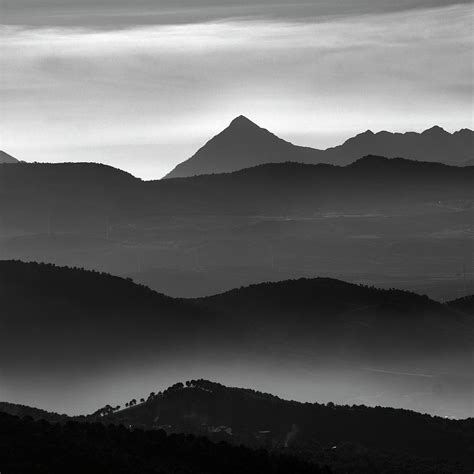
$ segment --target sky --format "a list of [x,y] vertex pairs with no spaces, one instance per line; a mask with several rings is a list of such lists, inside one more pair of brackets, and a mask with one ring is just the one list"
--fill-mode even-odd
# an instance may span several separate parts
[[343,0],[299,2],[220,0],[3,0],[0,6],[1,28],[0,63],[0,148],[24,161],[92,161],[110,164],[145,179],[160,178],[184,160],[241,114],[293,143],[320,148],[336,145],[364,130],[421,131],[436,124],[450,131],[473,126],[472,104],[473,64],[472,60],[473,4],[446,0]]

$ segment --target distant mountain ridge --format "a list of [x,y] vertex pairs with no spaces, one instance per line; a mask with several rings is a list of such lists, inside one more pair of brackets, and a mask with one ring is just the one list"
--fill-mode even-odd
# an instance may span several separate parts
[[[385,276],[392,275],[417,282],[421,277],[430,284],[433,272],[451,277],[453,267],[462,269],[462,261],[470,258],[467,222],[471,217],[474,200],[474,167],[456,167],[442,164],[369,156],[343,167],[324,164],[313,165],[294,163],[266,164],[231,173],[151,181],[143,181],[114,168],[95,164],[55,164],[27,163],[0,165],[0,258],[52,262],[60,265],[79,266],[135,278],[159,291],[175,296],[203,296],[261,281],[323,275],[353,281],[375,283],[384,287]],[[454,279],[446,291],[417,286],[392,285],[428,294],[435,299],[449,300],[473,291],[458,292],[464,285]],[[155,269],[172,271],[145,278],[139,273]],[[444,238],[431,238],[441,231]],[[468,277],[467,287],[473,287]]]
[[267,163],[278,163],[290,161],[309,163],[318,163],[317,157],[322,153],[318,150],[297,146],[278,137],[269,131],[257,125],[244,116],[239,116],[232,121],[228,127],[209,141],[188,160],[180,164],[164,178],[185,177],[197,175],[231,172]]
[[2,150],[0,150],[0,164],[5,163],[9,163],[11,164],[15,163],[19,163],[19,160],[18,160],[12,156]]
[[38,228],[50,219],[56,227],[64,229],[103,225],[107,221],[116,222],[152,216],[175,215],[252,215],[281,216],[302,215],[311,216],[323,212],[364,212],[378,210],[389,212],[395,209],[414,211],[418,206],[446,201],[472,202],[474,195],[474,167],[458,167],[435,163],[367,156],[343,167],[324,164],[311,165],[291,162],[261,165],[230,173],[144,182],[122,171],[104,165],[81,163],[0,165],[0,214],[3,218],[3,226],[11,225],[19,229]]
[[295,145],[278,137],[269,131],[260,127],[244,116],[239,116],[232,121],[228,127],[209,141],[190,158],[176,166],[165,178],[186,177],[198,175],[230,172],[267,163],[295,162],[311,164],[324,163],[339,165],[346,165],[366,155],[378,155],[390,158],[401,157],[418,161],[431,161],[461,166],[469,164],[473,157],[474,132],[466,128],[451,134],[440,127],[436,126],[421,133],[412,132],[402,133],[394,133],[383,131],[375,133],[369,130],[347,140],[341,145],[323,150]]

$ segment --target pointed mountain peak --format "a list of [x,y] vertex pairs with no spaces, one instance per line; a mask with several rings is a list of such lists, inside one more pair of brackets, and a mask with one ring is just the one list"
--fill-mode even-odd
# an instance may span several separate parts
[[256,124],[245,116],[241,115],[232,120],[228,127],[215,136],[202,147],[188,160],[180,164],[165,177],[169,178],[191,176],[205,174],[222,173],[235,171],[268,163],[278,163],[290,161],[305,161],[299,157],[301,154],[299,148],[277,136],[268,130]]
[[366,137],[371,137],[375,135],[375,133],[371,130],[369,129],[364,132],[362,132],[358,134],[351,138]]
[[262,140],[282,141],[268,130],[258,125],[243,115],[240,115],[232,120],[228,127],[221,132],[208,142],[208,145],[213,142],[218,141],[225,140],[225,143],[229,144],[228,140],[239,140],[247,147],[251,145],[255,145],[255,140],[259,141]]
[[364,132],[362,132],[352,137],[351,137],[344,142],[345,145],[367,143],[365,142],[369,141],[369,143],[376,134],[373,131],[369,129]]
[[449,133],[441,127],[436,125],[422,132],[422,134],[437,135],[443,135]]
[[239,117],[234,118],[231,122],[229,126],[230,127],[234,128],[235,127],[255,127],[260,128],[259,126],[246,117],[242,115],[237,116]]

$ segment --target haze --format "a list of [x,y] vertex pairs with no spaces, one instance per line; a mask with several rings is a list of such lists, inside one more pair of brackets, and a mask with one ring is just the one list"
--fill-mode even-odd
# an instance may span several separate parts
[[419,131],[437,124],[451,131],[472,126],[472,4],[442,1],[378,2],[368,0],[288,4],[265,1],[255,6],[243,1],[159,2],[89,1],[19,0],[2,2],[1,91],[1,149],[25,161],[96,161],[113,165],[146,179],[159,178],[188,157],[241,113],[289,141],[319,148],[333,146],[366,129],[400,131]]

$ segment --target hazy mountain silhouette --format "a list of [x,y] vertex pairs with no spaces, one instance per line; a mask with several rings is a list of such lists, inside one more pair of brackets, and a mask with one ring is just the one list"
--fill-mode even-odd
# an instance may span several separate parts
[[325,150],[321,150],[298,146],[281,139],[267,130],[262,128],[243,116],[239,116],[223,131],[209,141],[189,159],[176,166],[165,178],[186,177],[198,175],[230,172],[268,163],[295,162],[312,164],[323,163],[339,165],[346,165],[366,155],[378,155],[391,158],[400,157],[420,161],[440,162],[453,165],[465,165],[472,158],[474,146],[474,132],[468,129],[463,129],[451,134],[440,127],[436,126],[421,133],[412,132],[402,133],[394,133],[383,131],[375,133],[369,130],[348,140],[341,145]]
[[[363,287],[329,279],[300,280],[253,286],[213,297],[195,300],[172,299],[120,278],[94,272],[19,262],[0,262],[0,295],[2,302],[0,345],[3,386],[7,388],[20,376],[24,381],[34,376],[36,380],[34,396],[26,385],[16,397],[24,403],[45,405],[44,399],[53,404],[51,381],[80,386],[85,379],[89,385],[101,379],[104,373],[118,373],[118,383],[126,383],[128,372],[160,367],[165,372],[171,363],[174,367],[191,362],[212,373],[215,364],[230,364],[237,377],[266,366],[267,376],[275,369],[278,381],[286,379],[278,370],[292,365],[331,372],[330,381],[321,382],[338,402],[334,386],[357,374],[361,383],[367,372],[360,373],[361,367],[396,368],[397,372],[446,373],[470,374],[473,337],[473,321],[471,315],[412,293]],[[462,400],[455,406],[449,404],[449,390],[434,401],[423,399],[423,410],[437,412],[440,399],[454,412],[466,413]],[[388,390],[377,402],[389,405],[392,400],[386,381],[370,381],[371,389]],[[80,399],[81,393],[76,389],[70,400]],[[403,406],[414,407],[407,397]],[[63,411],[63,407],[56,405],[54,409]],[[430,375],[429,384],[437,378]]]
[[[472,245],[467,223],[471,221],[474,198],[474,167],[452,167],[441,164],[369,156],[344,167],[290,163],[268,164],[231,173],[145,182],[114,168],[95,164],[0,164],[0,259],[52,262],[59,265],[78,266],[134,278],[158,291],[175,296],[195,297],[209,295],[258,282],[324,275],[346,280],[409,289],[444,301],[474,292],[470,268]],[[468,275],[463,281],[463,264]]]
[[12,156],[2,150],[0,150],[0,164],[7,163],[19,163],[19,160],[18,160]]
[[337,161],[353,160],[368,154],[385,156],[390,158],[399,157],[420,161],[440,162],[447,164],[462,166],[466,165],[466,161],[472,158],[474,147],[474,132],[469,129],[464,129],[451,133],[438,126],[435,126],[420,133],[413,132],[399,133],[393,133],[385,131],[374,133],[370,130],[349,139],[342,145],[326,150],[327,154]]
[[[92,352],[94,347],[105,355],[109,344],[116,349],[130,336],[130,324],[138,331],[135,340],[129,341],[132,348],[140,348],[147,342],[165,340],[165,335],[184,326],[192,334],[200,325],[207,326],[212,323],[204,321],[206,312],[185,301],[168,297],[125,279],[101,273],[43,264],[0,261],[1,296],[8,309],[2,319],[3,325],[11,330],[12,340],[23,332],[23,345],[30,341],[33,346],[36,341],[56,340],[53,345],[45,344],[43,357],[50,355],[54,361],[59,347],[69,346],[64,355],[72,358],[98,360]],[[13,360],[6,352],[14,347],[5,340],[1,351],[5,350],[3,361]],[[83,336],[89,343],[89,355],[83,354],[79,340]],[[28,298],[19,298],[22,289],[30,294]],[[78,337],[77,344],[73,342],[74,334]],[[133,319],[128,318],[133,312]]]
[[23,221],[36,225],[43,222],[45,232],[54,230],[59,220],[76,228],[86,228],[97,224],[98,220],[103,223],[107,216],[122,207],[122,202],[130,202],[130,194],[135,192],[136,186],[142,181],[125,172],[105,165],[92,163],[63,163],[57,164],[19,163],[19,167],[8,164],[0,165],[0,188],[5,197],[0,203],[0,213],[4,219],[3,224],[7,225],[10,218],[17,222]]
[[474,167],[452,167],[438,163],[420,162],[402,159],[390,159],[374,156],[368,156],[344,167],[321,164],[313,165],[294,163],[267,164],[227,174],[198,176],[189,178],[170,179],[146,183],[146,198],[141,207],[159,214],[215,214],[285,216],[300,215],[313,216],[317,213],[333,211],[344,212],[391,211],[395,209],[404,211],[416,209],[420,204],[435,203],[446,200],[471,201],[474,195]]
[[233,120],[227,128],[208,142],[190,159],[180,164],[166,176],[166,178],[187,177],[197,175],[230,172],[267,163],[278,163],[291,161],[316,164],[322,152],[309,148],[296,146],[282,139],[265,129],[260,127],[244,116],[239,116]]
[[220,314],[226,314],[229,321],[251,328],[251,337],[260,337],[276,347],[293,336],[298,340],[298,348],[302,350],[316,345],[322,350],[325,346],[325,336],[331,341],[326,350],[338,349],[351,352],[353,357],[367,358],[382,362],[387,356],[387,361],[398,356],[404,359],[409,352],[413,357],[437,353],[451,355],[456,351],[456,345],[463,353],[474,340],[474,323],[466,306],[458,303],[453,304],[456,312],[450,311],[450,303],[444,305],[434,302],[427,297],[400,290],[382,290],[364,286],[360,286],[328,278],[315,278],[260,284],[230,291],[223,294],[195,300],[201,306]]
[[102,228],[106,219],[117,222],[146,217],[169,215],[271,215],[275,216],[308,215],[331,211],[363,212],[377,210],[413,210],[420,205],[450,200],[469,201],[473,199],[474,179],[474,167],[459,168],[441,164],[368,156],[344,167],[321,164],[313,165],[294,163],[268,164],[226,174],[144,182],[119,170],[98,164],[22,164],[18,166],[0,165],[0,184],[2,191],[0,211],[5,226],[10,224],[16,228],[30,229],[50,220],[60,229],[87,227],[100,221]]

